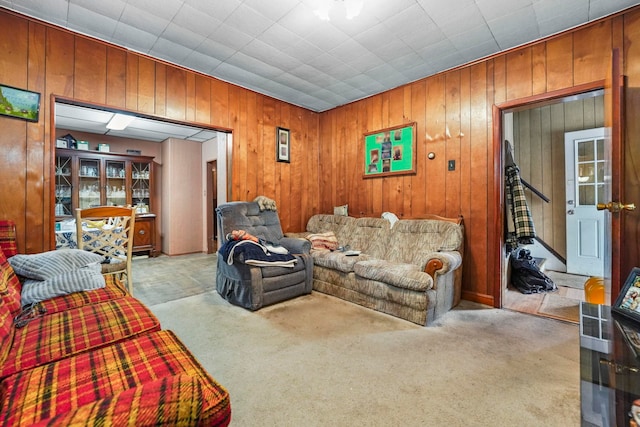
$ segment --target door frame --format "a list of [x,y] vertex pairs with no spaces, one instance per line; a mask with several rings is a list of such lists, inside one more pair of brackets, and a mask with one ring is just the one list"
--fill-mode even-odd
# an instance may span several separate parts
[[[508,110],[534,105],[538,106],[555,103],[561,99],[585,93],[605,89],[605,79],[592,82],[579,85],[568,88],[494,104],[492,113],[493,127],[493,152],[494,166],[493,173],[494,179],[493,192],[494,222],[489,231],[488,241],[493,243],[488,258],[490,270],[492,274],[494,286],[493,291],[493,307],[502,308],[502,294],[506,278],[503,273],[505,269],[504,243],[505,239],[504,233],[505,209],[504,178],[503,139],[503,113]],[[614,187],[616,177],[612,177]]]

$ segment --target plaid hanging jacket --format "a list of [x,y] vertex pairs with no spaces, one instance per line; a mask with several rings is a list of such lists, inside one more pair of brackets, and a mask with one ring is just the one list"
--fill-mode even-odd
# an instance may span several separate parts
[[507,204],[510,210],[513,227],[508,227],[506,242],[509,250],[512,250],[523,244],[532,244],[536,235],[534,225],[528,205],[523,185],[520,178],[520,171],[517,165],[511,164],[506,166],[505,171],[506,196]]

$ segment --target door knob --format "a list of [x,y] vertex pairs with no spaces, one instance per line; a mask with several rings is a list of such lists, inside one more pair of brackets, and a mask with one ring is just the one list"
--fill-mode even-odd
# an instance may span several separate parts
[[603,203],[598,203],[596,207],[598,211],[606,209],[612,212],[619,212],[622,210],[627,210],[631,211],[636,209],[635,203],[625,204],[618,202],[609,202],[605,204]]

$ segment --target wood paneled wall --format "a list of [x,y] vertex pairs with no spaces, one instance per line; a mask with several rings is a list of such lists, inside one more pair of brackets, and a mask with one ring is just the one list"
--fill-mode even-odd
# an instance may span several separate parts
[[[53,242],[51,194],[52,140],[51,95],[74,100],[138,112],[164,119],[182,121],[234,132],[232,194],[234,200],[251,200],[261,194],[276,200],[281,212],[282,227],[288,230],[305,229],[307,219],[318,210],[319,199],[318,176],[318,114],[233,85],[116,47],[0,9],[0,24],[12,37],[0,37],[0,81],[5,84],[42,93],[40,122],[33,123],[0,116],[0,154],[2,161],[0,177],[4,190],[0,194],[0,218],[10,218],[17,222],[19,250],[31,253],[52,249]],[[278,125],[291,130],[291,163],[276,163],[275,129]]]
[[[561,35],[441,74],[323,113],[320,119],[320,165],[330,165],[333,174],[324,173],[320,175],[321,212],[330,212],[332,207],[348,203],[350,214],[361,215],[390,211],[401,217],[416,217],[428,213],[452,217],[463,215],[466,229],[466,242],[463,279],[463,298],[493,304],[497,289],[495,258],[490,255],[499,252],[500,236],[495,213],[503,208],[494,191],[500,176],[500,150],[493,138],[494,126],[492,111],[494,106],[604,80],[610,67],[610,57],[613,47],[623,51],[624,73],[630,76],[629,81],[640,80],[639,53],[633,42],[640,43],[638,24],[640,12],[637,8],[622,15],[618,15]],[[413,121],[418,122],[417,174],[362,180],[363,162],[363,133]],[[639,94],[628,108],[640,113]],[[456,160],[456,169],[450,172],[446,166],[449,160]],[[631,150],[628,146],[637,134],[627,136],[627,154]],[[444,139],[434,137],[448,132],[452,137]],[[426,158],[429,152],[436,153],[433,161]],[[627,218],[626,228],[631,227],[632,220]]]
[[514,136],[513,141],[515,162],[519,166],[522,178],[546,196],[551,201],[547,203],[527,189],[526,194],[536,231],[536,235],[563,257],[566,258],[566,192],[565,169],[565,148],[564,133],[568,132],[604,126],[604,96],[600,95],[596,97],[533,108],[514,112],[513,117]]
[[[0,217],[16,219],[20,231],[19,244],[22,251],[34,252],[50,248],[52,206],[50,121],[51,117],[49,95],[54,94],[83,101],[113,106],[171,119],[187,121],[233,130],[233,199],[242,201],[263,194],[276,199],[285,231],[301,231],[312,214],[331,212],[334,206],[349,203],[351,214],[360,215],[390,211],[407,218],[427,213],[449,216],[464,215],[466,229],[463,298],[493,304],[498,275],[490,253],[497,253],[500,235],[495,213],[503,207],[494,190],[500,175],[499,148],[493,145],[493,107],[503,103],[603,80],[609,67],[611,48],[619,48],[623,57],[623,71],[628,77],[629,88],[625,105],[628,119],[640,114],[640,11],[637,7],[628,12],[537,43],[422,80],[319,114],[204,76],[17,15],[0,10],[0,25],[11,37],[0,38],[0,73],[3,83],[43,93],[42,115],[39,124],[1,117],[0,151],[3,162],[0,175],[5,190],[0,197]],[[362,133],[414,121],[418,124],[417,174],[363,180]],[[275,163],[275,128],[279,125],[292,130],[291,164]],[[629,171],[638,157],[640,125],[636,120],[627,120],[625,161]],[[624,230],[640,241],[637,213],[626,217]],[[627,178],[627,194],[638,197],[640,186],[637,178]],[[637,262],[639,251],[637,247],[629,249],[627,263]],[[451,138],[427,141],[426,135],[445,135],[448,128]],[[456,160],[456,170],[447,171],[447,160]],[[434,160],[427,160],[427,152],[435,152]]]

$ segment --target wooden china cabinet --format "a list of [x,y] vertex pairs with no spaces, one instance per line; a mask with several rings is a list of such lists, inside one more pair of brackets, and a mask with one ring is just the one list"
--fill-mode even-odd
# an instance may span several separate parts
[[148,252],[150,256],[155,256],[155,221],[153,193],[154,166],[153,157],[71,149],[57,148],[55,159],[55,217],[57,222],[74,219],[76,207],[82,209],[101,205],[120,206],[133,206],[137,212],[133,252]]

